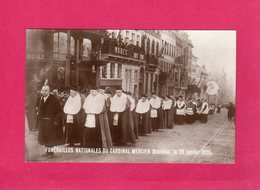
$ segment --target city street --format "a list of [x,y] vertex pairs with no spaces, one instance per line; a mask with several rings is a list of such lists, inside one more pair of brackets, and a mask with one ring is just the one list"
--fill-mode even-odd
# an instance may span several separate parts
[[54,158],[48,158],[44,157],[45,151],[44,147],[39,145],[37,141],[37,131],[28,131],[26,145],[27,143],[28,156],[27,160],[36,161],[61,162],[133,162],[178,163],[235,163],[235,126],[234,121],[227,121],[227,110],[222,108],[221,113],[214,113],[213,115],[209,115],[207,124],[202,124],[198,121],[193,124],[175,125],[174,129],[162,129],[158,132],[154,132],[151,134],[143,137],[139,137],[139,139],[135,146],[114,147],[109,153],[90,153],[80,152],[74,148],[72,153],[65,151],[57,153],[56,152]]

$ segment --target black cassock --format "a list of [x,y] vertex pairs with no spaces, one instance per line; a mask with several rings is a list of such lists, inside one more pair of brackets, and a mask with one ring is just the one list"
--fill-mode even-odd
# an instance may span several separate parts
[[138,113],[136,113],[136,118],[138,125],[138,129],[139,135],[144,136],[148,133],[148,129],[149,121],[148,122],[149,116],[149,111],[147,112],[142,114]]
[[52,147],[53,146],[61,145],[65,143],[62,124],[63,118],[63,112],[60,104],[57,98],[50,94],[44,103],[43,97],[41,100],[39,104],[39,127],[38,140],[39,144]]
[[[81,136],[80,138],[81,134],[80,133],[81,131],[79,119],[80,117],[80,113],[79,113],[75,115],[73,115],[73,123],[66,123],[66,142],[72,144],[76,143],[80,143],[81,141]],[[65,116],[67,117],[67,113]]]
[[[113,143],[120,146],[122,145],[126,145],[128,143],[136,144],[135,143],[134,127],[133,120],[131,112],[130,114],[129,106],[125,111],[118,113],[118,124],[116,125],[113,124]],[[113,115],[112,118],[113,119],[115,112],[112,112]]]
[[85,127],[83,137],[83,146],[89,148],[102,148],[102,140],[100,124],[99,114],[95,114],[95,128],[93,128]]

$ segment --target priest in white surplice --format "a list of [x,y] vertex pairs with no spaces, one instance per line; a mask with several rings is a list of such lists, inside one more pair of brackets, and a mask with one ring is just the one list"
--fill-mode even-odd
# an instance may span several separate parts
[[103,95],[99,94],[96,89],[92,89],[86,99],[83,105],[86,115],[85,127],[83,137],[83,145],[84,147],[93,148],[102,148],[102,144],[101,125],[104,125],[103,120],[100,119],[101,115],[104,110],[105,102]]
[[79,119],[78,114],[80,110],[82,105],[81,102],[81,98],[78,92],[77,93],[77,88],[73,87],[70,90],[70,95],[65,104],[63,110],[65,114],[66,128],[66,142],[69,143],[69,146],[74,146],[75,143],[79,143],[81,139],[80,140],[80,136]]
[[163,113],[164,117],[164,121],[165,127],[166,128],[172,129],[173,127],[173,121],[174,117],[172,109],[172,105],[173,103],[172,98],[171,100],[169,96],[167,96],[166,96],[164,101],[163,99],[162,107],[164,114]]
[[182,97],[183,96],[179,96],[179,98],[176,104],[177,104],[176,107],[176,123],[181,125],[184,124],[185,116],[185,112],[186,104]]
[[138,130],[140,135],[145,137],[148,131],[149,119],[150,104],[145,95],[142,95],[137,104],[135,112],[136,112],[136,118],[138,125]]
[[133,123],[133,119],[130,113],[131,112],[130,107],[131,104],[126,94],[123,93],[122,90],[116,90],[116,94],[111,98],[111,103],[110,110],[112,114],[111,120],[112,118],[113,134],[113,142],[117,145],[125,145],[128,143],[135,144],[134,128]]
[[150,102],[151,108],[150,115],[152,130],[154,131],[158,131],[159,129],[159,124],[160,126],[159,119],[159,110],[161,106],[161,100],[158,96],[157,97],[155,93],[152,93],[152,97],[149,102]]

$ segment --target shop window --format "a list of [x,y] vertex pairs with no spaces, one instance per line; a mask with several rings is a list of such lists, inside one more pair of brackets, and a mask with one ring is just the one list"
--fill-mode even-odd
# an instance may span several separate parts
[[111,78],[115,78],[115,63],[111,63],[110,68],[110,74]]
[[107,78],[107,65],[103,66],[102,67],[101,71],[102,73],[102,78]]
[[117,72],[119,72],[117,74],[118,78],[122,78],[122,64],[118,64],[118,68]]
[[137,82],[138,80],[138,71],[136,69],[134,72],[134,81]]

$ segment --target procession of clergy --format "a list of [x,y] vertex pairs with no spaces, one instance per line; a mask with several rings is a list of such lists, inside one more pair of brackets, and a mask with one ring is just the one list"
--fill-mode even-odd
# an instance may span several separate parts
[[[38,119],[39,123],[38,142],[46,147],[52,147],[67,144],[71,147],[78,145],[78,146],[90,148],[109,148],[115,146],[130,146],[135,145],[138,140],[138,136],[145,136],[153,131],[157,132],[162,129],[172,129],[175,124],[192,123],[198,120],[203,123],[207,122],[209,106],[206,100],[198,101],[194,98],[187,101],[180,95],[177,101],[173,95],[162,98],[153,93],[150,96],[142,95],[139,100],[130,94],[121,90],[116,90],[114,94],[107,90],[101,89],[91,89],[86,97],[80,94],[76,88],[70,88],[69,97],[62,103],[54,94],[50,93],[50,86],[44,85],[41,90],[41,97],[38,103]],[[46,153],[53,156],[53,153]]]

